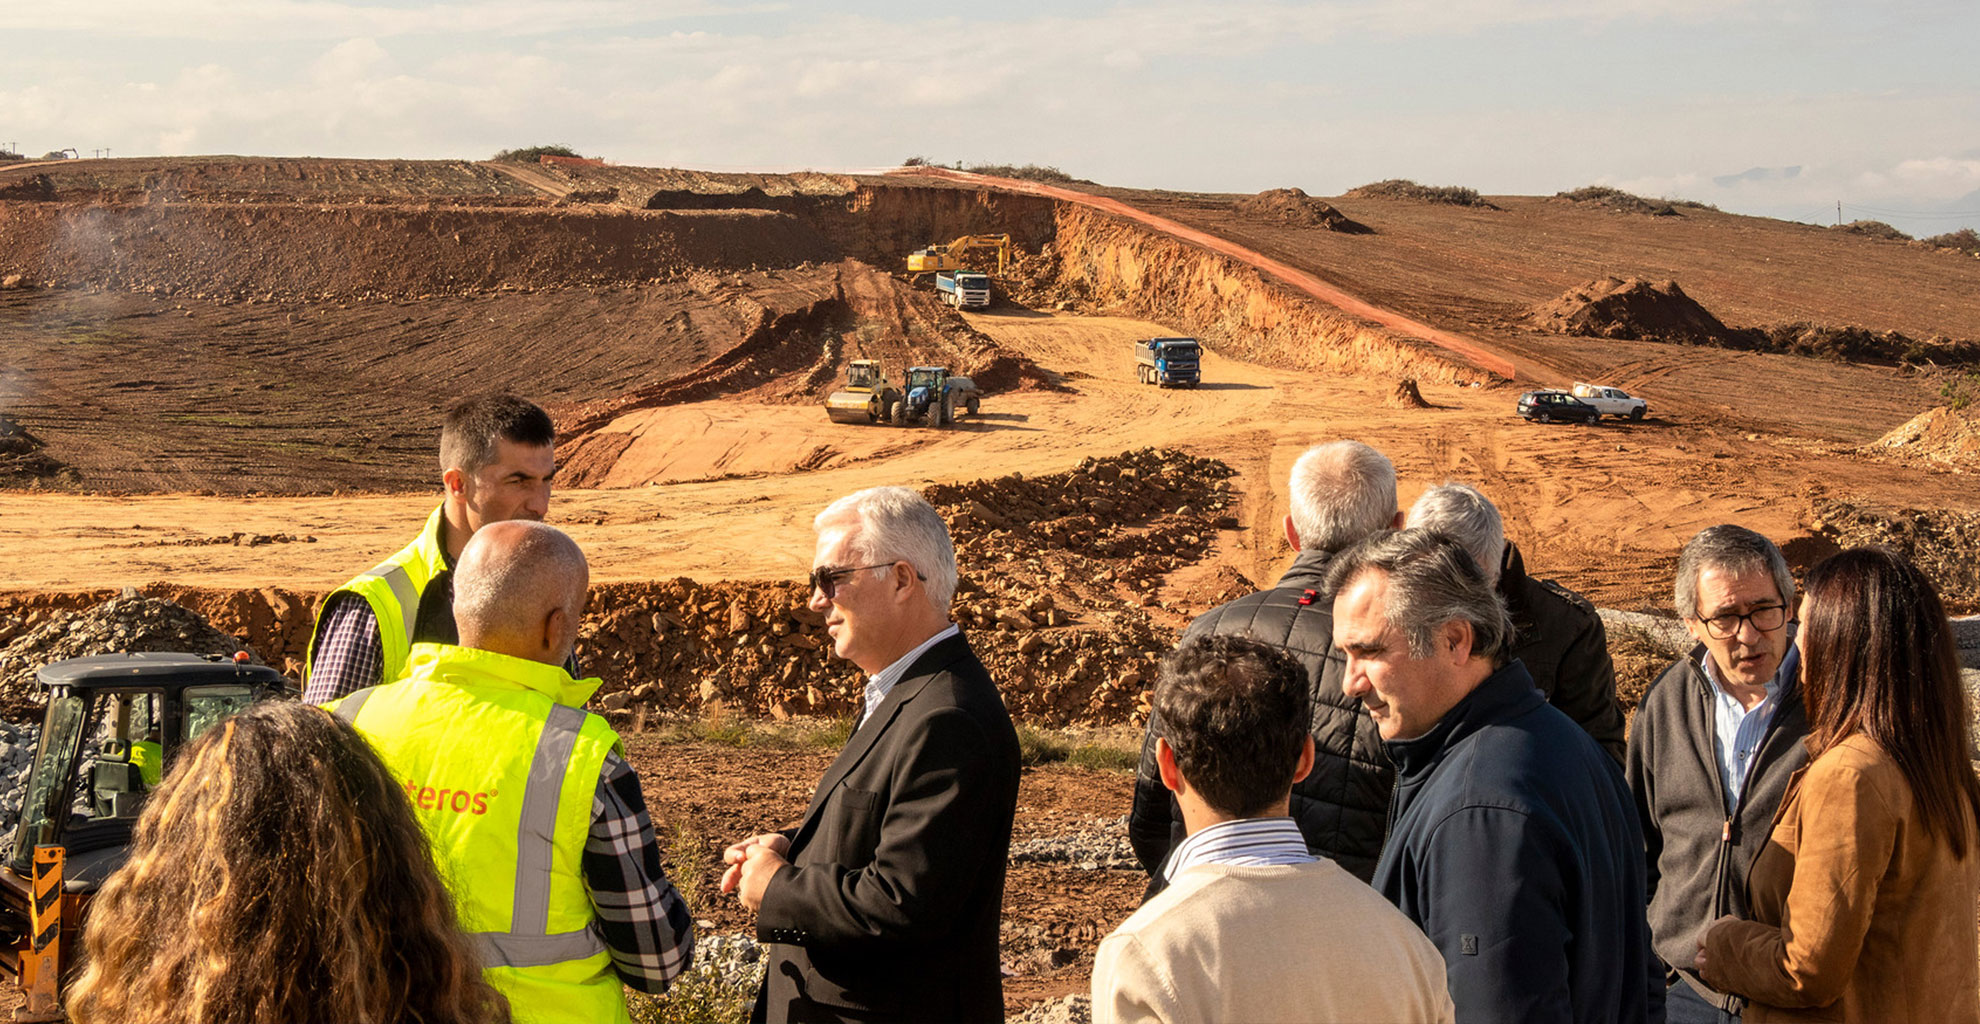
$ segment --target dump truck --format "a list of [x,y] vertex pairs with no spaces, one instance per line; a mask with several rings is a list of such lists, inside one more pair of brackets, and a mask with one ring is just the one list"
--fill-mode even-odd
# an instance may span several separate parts
[[1153,338],[1134,342],[1137,381],[1144,384],[1155,384],[1162,387],[1183,386],[1194,388],[1200,384],[1200,345],[1197,339],[1185,337]]
[[81,931],[90,903],[101,886],[127,859],[135,824],[150,791],[145,766],[155,763],[159,774],[174,761],[180,749],[207,729],[255,701],[296,695],[288,680],[272,668],[247,663],[244,652],[233,659],[171,653],[96,655],[53,663],[39,670],[38,680],[48,693],[43,723],[28,776],[18,794],[20,816],[10,846],[0,847],[0,968],[16,977],[26,1001],[15,1021],[62,1021],[62,986],[79,965]]
[[880,362],[876,360],[853,360],[848,365],[846,386],[827,397],[826,406],[831,421],[843,423],[881,423],[894,421],[896,407],[901,403],[901,393],[887,384]]
[[973,415],[979,413],[981,392],[968,377],[952,376],[945,367],[923,366],[907,370],[904,398],[894,406],[892,421],[896,426],[919,422],[936,427],[953,425],[959,408]]
[[985,309],[991,305],[991,280],[988,275],[971,271],[946,271],[935,274],[935,287],[945,302],[958,309]]

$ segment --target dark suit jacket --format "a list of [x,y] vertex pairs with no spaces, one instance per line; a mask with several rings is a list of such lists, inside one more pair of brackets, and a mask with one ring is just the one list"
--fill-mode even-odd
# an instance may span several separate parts
[[766,889],[757,922],[758,940],[771,944],[755,1019],[768,1021],[841,1020],[1001,1021],[1003,1017],[999,940],[1002,895],[1019,778],[1019,750],[1013,726],[994,684],[963,638],[955,636],[924,652],[854,735],[821,780],[802,824],[792,834],[790,865],[780,868]]

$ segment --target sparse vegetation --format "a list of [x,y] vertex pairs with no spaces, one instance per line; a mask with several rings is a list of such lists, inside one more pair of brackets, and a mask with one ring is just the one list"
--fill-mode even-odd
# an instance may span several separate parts
[[1608,647],[1614,666],[1618,701],[1627,714],[1633,715],[1644,694],[1662,671],[1685,652],[1676,650],[1645,629],[1627,625],[1615,625],[1607,630]]
[[1971,404],[1975,396],[1980,394],[1980,369],[1968,369],[1964,373],[1948,379],[1941,385],[1940,395],[1948,400],[1949,407],[1955,411],[1962,411]]
[[690,969],[677,980],[666,995],[656,997],[627,989],[628,1007],[633,1024],[741,1024],[746,1020],[749,1003],[755,993],[755,987],[744,988],[725,979],[719,970],[711,966],[698,966]]
[[1350,190],[1347,195],[1358,198],[1379,198],[1398,199],[1491,209],[1499,209],[1495,205],[1483,199],[1475,189],[1455,186],[1426,186],[1408,179],[1388,179],[1382,181],[1366,184]]
[[1016,726],[1020,750],[1020,763],[1028,768],[1057,763],[1101,770],[1134,770],[1140,755],[1138,736],[1090,734],[1048,729],[1021,723]]
[[1924,244],[1941,248],[1950,248],[1957,249],[1972,255],[1980,256],[1980,234],[1971,228],[1962,228],[1955,231],[1922,239]]
[[544,155],[581,158],[581,154],[567,146],[551,144],[534,146],[517,149],[505,149],[498,152],[491,158],[495,161],[502,162],[535,163]]
[[1856,220],[1848,223],[1832,226],[1831,230],[1873,238],[1897,241],[1909,241],[1912,237],[1887,223],[1873,220]]
[[844,745],[852,730],[853,719],[794,718],[785,720],[757,720],[735,713],[718,712],[697,717],[664,719],[646,731],[629,730],[628,734],[658,744],[701,742],[743,748],[776,749],[835,749]]
[[924,156],[916,155],[909,157],[902,161],[902,166],[910,167],[929,166],[931,162]]
[[962,169],[968,172],[992,176],[1014,178],[1060,184],[1078,183],[1080,180],[1053,166],[1029,164],[1016,165],[975,164]]
[[1556,193],[1557,197],[1577,203],[1598,205],[1623,212],[1647,214],[1653,216],[1679,216],[1674,202],[1667,200],[1651,200],[1610,186],[1592,185],[1578,189]]

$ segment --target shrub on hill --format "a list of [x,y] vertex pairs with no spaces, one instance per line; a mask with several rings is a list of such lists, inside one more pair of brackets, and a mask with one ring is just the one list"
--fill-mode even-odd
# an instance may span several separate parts
[[545,155],[581,158],[581,154],[567,146],[561,145],[540,145],[517,149],[505,149],[496,153],[492,160],[502,162],[537,163],[540,157]]
[[1954,248],[1973,255],[1980,255],[1980,234],[1971,228],[1963,228],[1956,231],[1921,239],[1925,244],[1942,248]]
[[1363,185],[1348,191],[1346,195],[1357,198],[1386,198],[1494,209],[1499,208],[1482,198],[1475,189],[1455,186],[1425,186],[1408,179],[1389,179]]
[[1060,184],[1077,183],[1081,181],[1056,167],[1032,164],[1015,165],[976,164],[961,168],[971,173]]
[[1557,197],[1576,203],[1597,205],[1623,212],[1647,214],[1653,216],[1680,216],[1673,202],[1666,200],[1651,200],[1610,186],[1592,185],[1583,188],[1557,193]]
[[1857,220],[1850,223],[1831,226],[1831,230],[1868,237],[1896,241],[1908,241],[1913,237],[1884,222],[1872,220]]

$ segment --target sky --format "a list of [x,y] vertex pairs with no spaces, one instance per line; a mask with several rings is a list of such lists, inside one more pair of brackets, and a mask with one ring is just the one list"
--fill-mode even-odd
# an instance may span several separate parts
[[497,0],[445,3],[320,0],[14,0],[0,63],[0,141],[31,155],[68,147],[118,156],[215,154],[484,159],[500,149],[556,142],[616,163],[722,170],[879,170],[916,155],[942,162],[1044,164],[1104,184],[1231,193],[1292,186],[1323,196],[1387,177],[1474,188],[1488,194],[1546,194],[1591,184],[1714,204],[1731,211],[1823,223],[1868,218],[1923,236],[1980,223],[1980,4],[1970,0],[1346,0],[1274,2],[718,3],[695,0]]

